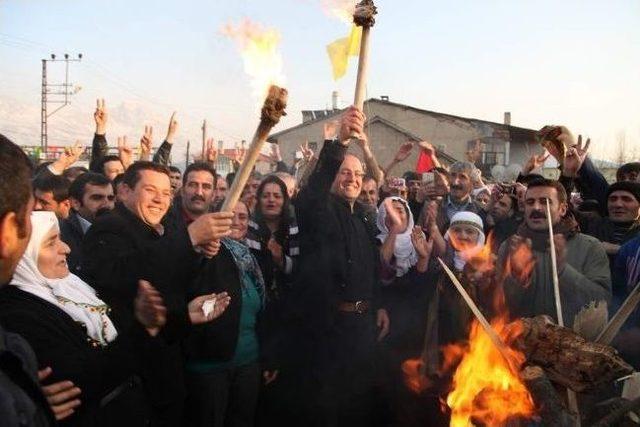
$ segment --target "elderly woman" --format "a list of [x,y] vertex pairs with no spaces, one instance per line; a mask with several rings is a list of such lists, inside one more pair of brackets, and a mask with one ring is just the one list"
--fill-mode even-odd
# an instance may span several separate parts
[[34,350],[41,367],[52,367],[51,381],[71,380],[80,390],[81,404],[65,422],[69,425],[116,425],[126,421],[125,425],[145,425],[145,396],[135,375],[138,366],[133,349],[137,341],[141,344],[149,337],[142,327],[134,331],[117,331],[109,316],[109,307],[100,300],[93,289],[79,278],[69,272],[66,261],[70,249],[60,238],[58,223],[54,213],[41,211],[32,213],[32,234],[26,251],[19,263],[11,284],[0,292],[0,319],[7,329],[17,332],[27,340]]
[[[0,320],[6,328],[18,333],[26,339],[34,350],[41,368],[51,367],[50,381],[70,380],[77,388],[72,393],[80,393],[76,402],[69,401],[68,410],[57,413],[59,418],[64,418],[64,425],[93,426],[146,426],[149,422],[146,394],[141,385],[138,373],[142,373],[144,360],[158,346],[164,345],[160,331],[166,319],[163,314],[166,310],[158,293],[147,283],[142,285],[135,306],[135,316],[138,322],[133,322],[129,329],[118,330],[109,316],[110,309],[96,294],[94,289],[69,271],[66,260],[70,248],[61,240],[57,219],[53,212],[32,212],[32,233],[26,250],[18,265],[10,285],[0,290]],[[205,316],[201,315],[205,297],[197,297],[189,305],[189,315],[192,322],[211,320],[220,315],[228,304],[227,295],[218,295],[218,308]],[[152,295],[153,302],[141,295]]]
[[260,348],[257,331],[257,323],[265,303],[265,290],[263,276],[257,261],[245,241],[249,219],[249,208],[240,200],[235,206],[231,237],[222,239],[218,254],[206,262],[190,292],[196,294],[225,291],[231,296],[231,303],[226,311],[215,324],[204,325],[194,328],[185,346],[187,357],[186,369],[187,375],[187,425],[222,427],[226,425],[253,426],[262,374],[260,363]]
[[[437,226],[431,226],[432,237],[435,241],[434,253],[441,257],[447,265],[456,275],[472,297],[482,306],[482,301],[487,296],[469,280],[473,267],[469,262],[482,251],[485,243],[482,220],[477,214],[467,211],[462,211],[455,214],[452,218],[451,223],[444,237],[440,235]],[[435,297],[430,301],[427,328],[425,348],[429,358],[428,373],[435,374],[439,371],[440,362],[438,352],[443,345],[454,342],[458,342],[467,338],[470,325],[473,315],[451,283],[447,275],[441,272]]]

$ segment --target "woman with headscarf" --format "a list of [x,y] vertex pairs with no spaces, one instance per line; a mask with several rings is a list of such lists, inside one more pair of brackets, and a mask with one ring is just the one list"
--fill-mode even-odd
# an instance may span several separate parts
[[[32,233],[26,250],[18,265],[10,285],[0,290],[0,318],[5,327],[19,334],[26,339],[34,350],[41,368],[51,367],[52,372],[47,380],[51,382],[70,381],[77,387],[71,393],[78,393],[79,406],[57,414],[66,426],[148,426],[150,420],[147,402],[148,389],[143,390],[139,376],[144,376],[146,359],[158,348],[166,345],[161,330],[166,318],[161,296],[149,283],[141,284],[134,306],[136,320],[128,328],[118,329],[110,317],[110,309],[97,295],[92,287],[70,272],[66,260],[70,249],[60,238],[58,220],[52,212],[39,211],[31,213]],[[189,302],[189,317],[192,322],[199,323],[212,320],[220,315],[229,303],[226,295],[203,295]],[[202,316],[202,307],[205,299],[217,298],[217,308]]]
[[[429,307],[425,348],[427,352],[428,362],[428,373],[434,375],[439,371],[440,363],[439,350],[443,345],[464,340],[468,337],[469,329],[473,316],[470,310],[451,282],[450,278],[438,267],[440,273],[436,295],[430,302]],[[469,279],[475,267],[471,262],[483,249],[485,242],[482,219],[475,213],[467,211],[460,211],[453,216],[449,227],[444,237],[440,236],[437,227],[433,227],[432,232],[438,248],[436,251],[448,267],[453,271],[472,298],[481,306],[488,293],[486,289],[479,289]]]
[[435,291],[433,272],[428,272],[429,261],[433,247],[433,240],[428,240],[420,227],[414,227],[413,216],[407,201],[397,195],[386,198],[380,205],[376,221],[379,232],[377,238],[380,243],[382,291],[381,306],[387,310],[390,320],[389,336],[381,342],[380,353],[384,360],[385,373],[382,378],[388,398],[384,400],[388,403],[385,424],[393,424],[406,413],[406,405],[414,400],[410,393],[403,387],[403,375],[400,368],[405,360],[419,357],[422,350],[428,302]]
[[109,316],[109,308],[89,285],[70,272],[65,261],[70,248],[60,240],[58,221],[53,213],[41,211],[32,213],[32,234],[26,251],[19,263],[11,283],[0,292],[0,318],[7,329],[17,332],[27,340],[35,351],[40,367],[52,367],[51,381],[71,380],[81,391],[79,398],[81,403],[73,415],[64,420],[65,425],[105,426],[109,425],[130,426],[145,425],[147,418],[145,396],[136,377],[138,366],[133,350],[136,345],[142,345],[148,335],[142,326],[132,331],[117,331]]
[[257,326],[265,305],[265,290],[263,276],[258,263],[245,241],[249,219],[249,211],[246,204],[239,200],[235,206],[230,238],[222,239],[219,253],[207,261],[190,291],[193,295],[222,291],[229,292],[231,302],[225,313],[213,324],[195,327],[185,344],[186,358],[187,395],[186,426],[253,426],[262,375],[260,360],[261,348],[258,338]]

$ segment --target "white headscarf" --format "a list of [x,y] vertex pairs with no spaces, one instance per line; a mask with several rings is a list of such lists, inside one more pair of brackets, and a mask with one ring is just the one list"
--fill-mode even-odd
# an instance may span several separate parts
[[448,243],[450,240],[450,230],[452,226],[463,224],[475,227],[479,232],[479,236],[475,247],[462,251],[458,251],[454,249],[454,266],[457,271],[462,271],[468,260],[481,251],[485,243],[485,237],[483,229],[483,221],[477,214],[467,211],[462,211],[457,213],[452,217],[449,228],[445,234],[444,238]]
[[411,234],[414,227],[414,221],[412,213],[406,201],[402,197],[393,196],[387,198],[380,204],[377,216],[377,228],[381,231],[377,238],[383,243],[390,234],[385,221],[387,214],[386,202],[388,200],[401,202],[404,206],[407,213],[407,228],[400,234],[396,236],[394,251],[394,255],[396,263],[396,276],[400,277],[407,273],[419,260],[411,239]]
[[72,273],[61,279],[49,279],[43,276],[37,267],[40,248],[45,237],[52,229],[59,230],[58,221],[54,213],[42,211],[32,212],[32,234],[28,246],[15,271],[11,284],[26,292],[30,293],[55,305],[64,311],[77,322],[83,324],[86,328],[88,336],[105,346],[117,337],[117,331],[107,314],[108,306],[96,296],[95,290]]

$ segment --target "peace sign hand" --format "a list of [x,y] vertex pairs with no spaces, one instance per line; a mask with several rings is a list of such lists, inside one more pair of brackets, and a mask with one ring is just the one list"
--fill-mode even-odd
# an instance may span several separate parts
[[591,142],[589,137],[583,147],[582,140],[582,135],[578,136],[577,144],[569,148],[563,164],[563,169],[562,174],[569,177],[576,177],[588,154],[589,147]]
[[133,163],[133,149],[127,145],[127,136],[117,137],[117,147],[120,159],[122,163],[125,170]]
[[153,130],[152,126],[145,126],[144,134],[141,138],[140,143],[140,160],[149,160],[152,147],[153,135]]
[[96,99],[97,107],[94,113],[94,120],[96,124],[96,129],[95,133],[99,135],[104,135],[106,132],[106,127],[108,116],[106,108],[104,99]]

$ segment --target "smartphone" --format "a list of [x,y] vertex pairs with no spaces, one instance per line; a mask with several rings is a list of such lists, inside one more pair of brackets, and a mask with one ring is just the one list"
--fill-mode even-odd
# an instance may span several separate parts
[[435,180],[435,174],[432,172],[426,172],[422,174],[422,183],[425,184],[430,184],[434,182]]

